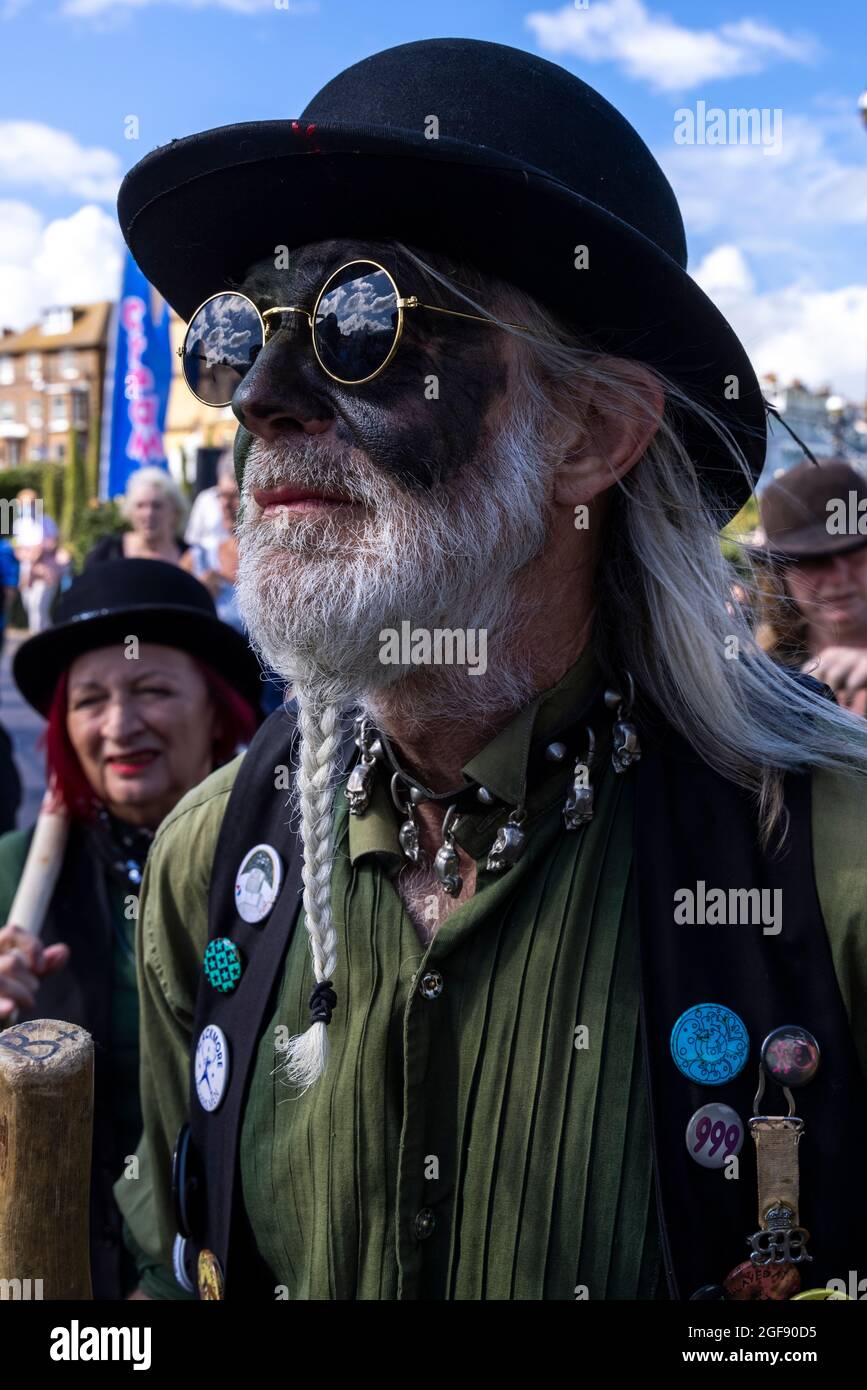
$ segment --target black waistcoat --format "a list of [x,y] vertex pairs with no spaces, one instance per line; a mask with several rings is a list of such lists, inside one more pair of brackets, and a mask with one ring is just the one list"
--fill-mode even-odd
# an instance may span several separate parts
[[124,1153],[112,1112],[110,1087],[111,999],[113,972],[113,939],[112,908],[105,870],[88,847],[86,830],[73,822],[60,873],[40,937],[45,946],[64,941],[70,948],[70,961],[63,970],[44,979],[40,986],[34,1010],[19,1012],[20,1022],[36,1018],[58,1018],[90,1031],[94,1041],[94,1134],[93,1138],[90,1211],[90,1251],[94,1299],[122,1299],[131,1284],[127,1273],[130,1262],[122,1240],[122,1222],[111,1188],[123,1171]]
[[[746,1238],[759,1228],[755,1152],[748,1135],[741,1150],[739,1179],[701,1167],[688,1156],[684,1131],[695,1109],[714,1100],[730,1104],[746,1122],[757,1085],[759,1047],[769,1031],[793,1023],[813,1032],[824,1058],[815,1081],[795,1095],[806,1129],[800,1146],[801,1222],[811,1233],[812,1264],[802,1267],[802,1287],[814,1287],[863,1267],[867,1256],[866,1204],[846,1198],[861,1190],[867,1128],[867,1097],[819,906],[812,863],[809,776],[788,776],[785,785],[790,828],[784,854],[764,854],[758,843],[750,798],[696,758],[681,739],[667,730],[647,741],[641,761],[624,775],[636,778],[633,873],[641,947],[641,1025],[651,1119],[658,1214],[669,1294],[684,1299],[702,1285],[717,1284],[750,1254]],[[241,1199],[238,1163],[240,1131],[257,1045],[276,1004],[285,952],[300,906],[300,845],[288,822],[287,796],[274,794],[275,767],[296,765],[294,722],[279,710],[259,729],[241,766],[223,821],[214,861],[209,904],[209,938],[228,936],[239,944],[247,966],[234,993],[221,995],[200,976],[192,1045],[208,1022],[222,1027],[231,1051],[231,1078],[219,1109],[207,1114],[197,1101],[191,1064],[190,1123],[206,1194],[192,1249],[208,1248],[221,1261],[226,1298],[274,1297],[274,1280],[256,1250]],[[719,1003],[735,1011],[748,1028],[750,1057],[737,1079],[723,1086],[696,1086],[675,1067],[670,1054],[671,1027],[686,1009],[700,1003]],[[782,933],[765,936],[760,925],[688,926],[674,922],[675,892],[701,882],[717,888],[782,890]],[[255,926],[242,921],[234,907],[234,878],[245,853],[261,841],[275,846],[284,862],[284,884],[269,917]],[[780,1088],[769,1082],[762,1108],[767,1115],[788,1113]]]

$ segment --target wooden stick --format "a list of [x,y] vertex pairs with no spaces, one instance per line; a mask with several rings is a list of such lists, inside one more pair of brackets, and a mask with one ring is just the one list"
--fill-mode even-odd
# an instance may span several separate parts
[[[45,791],[24,866],[8,916],[8,924],[22,928],[36,936],[40,935],[62,865],[69,832],[69,820],[61,798],[52,784]],[[15,1008],[7,1017],[7,1025],[15,1024],[20,1011]]]
[[69,821],[64,807],[50,787],[45,792],[22,874],[8,916],[7,922],[38,936],[41,931],[46,913],[61,869],[69,830]]
[[85,1030],[58,1020],[43,1019],[16,1025],[0,1033],[0,1298],[88,1299],[92,1297],[89,1254],[89,1213],[93,1112],[93,1041]]

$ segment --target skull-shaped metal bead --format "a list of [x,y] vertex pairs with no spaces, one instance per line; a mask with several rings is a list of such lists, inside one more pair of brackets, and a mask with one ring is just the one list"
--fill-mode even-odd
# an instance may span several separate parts
[[399,842],[404,854],[408,860],[414,864],[418,864],[422,856],[418,827],[413,819],[409,818],[402,823],[399,832]]
[[625,701],[621,693],[613,689],[605,691],[605,701],[609,708],[616,708],[616,720],[613,726],[612,737],[612,764],[616,773],[621,773],[641,758],[641,748],[636,727],[628,718],[633,706],[635,695],[634,681],[630,673],[625,672],[627,695]]
[[578,829],[592,819],[594,812],[594,794],[590,779],[591,770],[595,751],[595,736],[592,728],[587,727],[587,751],[585,757],[576,760],[573,770],[573,782],[563,807],[563,817],[566,828],[570,830]]
[[446,893],[450,896],[455,897],[460,893],[463,881],[459,873],[459,859],[455,850],[451,846],[443,844],[437,851],[434,862],[434,867],[438,880]]
[[[372,795],[376,764],[376,756],[373,750],[374,732],[368,718],[356,719],[357,732],[355,741],[361,750],[361,759],[351,771],[345,789],[345,794],[348,801],[350,815],[362,816],[368,809]],[[376,743],[381,747],[377,738]]]
[[368,762],[363,758],[351,771],[346,785],[345,792],[349,805],[350,814],[356,816],[362,816],[369,807],[372,793],[375,770],[375,763],[372,759]]
[[419,864],[425,857],[421,847],[419,830],[415,817],[415,802],[412,795],[413,788],[410,788],[409,795],[402,794],[400,786],[402,779],[400,773],[396,772],[391,779],[391,793],[394,804],[405,817],[398,834],[399,843],[406,858],[413,864]]
[[[513,813],[505,824],[499,828],[488,855],[486,863],[487,870],[497,872],[510,868],[520,857],[526,845],[526,834],[522,828],[517,813]],[[519,818],[523,821],[523,815]]]
[[566,828],[571,830],[576,829],[587,823],[592,819],[594,812],[594,792],[591,786],[582,784],[577,774],[563,808],[563,817]]
[[616,772],[621,773],[641,758],[641,749],[636,727],[628,721],[618,720],[613,727],[612,762]]
[[459,857],[454,847],[452,828],[457,816],[457,807],[452,804],[447,812],[443,824],[443,842],[437,852],[434,861],[434,868],[438,881],[449,896],[456,897],[460,893],[463,883],[459,870]]

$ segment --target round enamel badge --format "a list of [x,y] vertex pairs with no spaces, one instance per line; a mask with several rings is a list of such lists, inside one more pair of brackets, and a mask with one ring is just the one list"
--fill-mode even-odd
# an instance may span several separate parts
[[276,850],[268,844],[260,844],[251,849],[245,856],[237,873],[235,883],[235,897],[236,909],[244,921],[254,923],[261,921],[270,913],[280,889],[282,877],[282,865]]
[[195,1056],[195,1082],[198,1099],[205,1110],[211,1112],[216,1110],[221,1103],[229,1078],[229,1052],[226,1037],[218,1026],[209,1023],[203,1030],[198,1040]]
[[680,1016],[673,1027],[670,1042],[672,1058],[679,1069],[688,1079],[706,1085],[722,1085],[734,1079],[744,1067],[748,1057],[750,1045],[746,1027],[738,1015],[731,1009],[715,1003],[704,1003],[691,1007]]
[[713,1169],[723,1168],[730,1157],[739,1153],[744,1139],[744,1127],[737,1112],[726,1104],[711,1102],[696,1111],[689,1122],[686,1132],[686,1144],[691,1157],[702,1167]]

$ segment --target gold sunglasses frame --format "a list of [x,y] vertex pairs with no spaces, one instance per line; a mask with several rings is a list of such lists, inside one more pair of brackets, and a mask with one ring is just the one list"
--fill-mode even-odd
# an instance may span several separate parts
[[[262,327],[263,347],[269,341],[267,320],[269,316],[287,313],[301,314],[306,318],[311,332],[311,342],[317,362],[328,377],[340,385],[361,386],[374,379],[384,371],[393,359],[402,338],[405,310],[420,308],[447,315],[489,324],[494,327],[515,328],[525,332],[530,330],[521,324],[503,323],[477,315],[431,305],[420,301],[416,295],[402,297],[392,274],[380,263],[370,258],[356,258],[340,266],[328,276],[318,294],[312,312],[300,306],[280,306],[262,312],[248,296],[233,290],[222,291],[210,296],[198,306],[188,323],[183,342],[176,352],[183,362],[190,328],[198,314],[212,300],[231,294],[245,300],[254,309]],[[386,275],[394,292],[398,313],[398,320],[393,344],[380,367],[363,379],[349,380],[338,377],[326,367],[319,354],[316,344],[314,328],[317,313],[322,299],[337,276],[354,265],[372,266]],[[195,399],[213,408],[224,408],[231,404],[231,400],[220,403],[205,400],[191,387],[184,371],[184,382]]]

